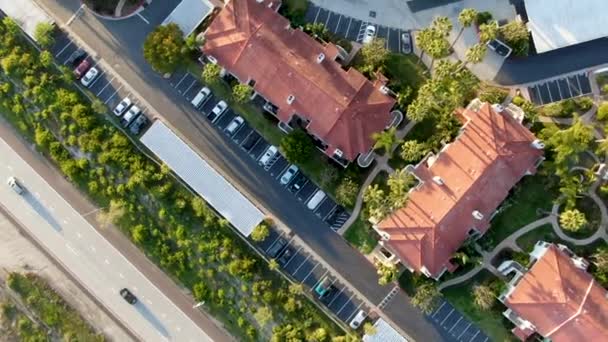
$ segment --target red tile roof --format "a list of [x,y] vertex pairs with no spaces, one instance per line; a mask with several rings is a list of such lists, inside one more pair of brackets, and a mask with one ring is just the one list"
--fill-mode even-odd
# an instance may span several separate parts
[[[463,109],[458,114],[461,118],[470,119],[463,127],[460,134],[453,143],[446,146],[430,166],[433,156],[417,165],[414,172],[422,184],[411,192],[407,205],[396,211],[376,226],[390,235],[388,246],[409,266],[419,271],[424,266],[433,277],[439,276],[444,267],[454,270],[449,260],[453,254],[467,238],[469,230],[475,228],[483,234],[487,231],[492,214],[507,196],[510,189],[528,172],[535,172],[535,164],[543,152],[530,145],[536,139],[530,131],[506,113],[495,113],[489,104],[483,104],[478,112]],[[478,211],[484,216],[480,221],[472,216],[473,211]],[[436,183],[433,177],[441,177],[442,186]]]
[[576,267],[570,257],[560,250],[554,245],[550,245],[545,253],[522,278],[505,301],[505,305],[524,319],[530,321],[535,327],[537,332],[546,338],[550,338],[553,342],[590,341],[606,341],[608,337],[608,293],[585,271]]
[[[300,30],[289,28],[289,21],[268,7],[270,1],[259,3],[254,0],[232,0],[225,6],[206,31],[203,51],[217,59],[219,64],[244,82],[255,80],[254,89],[279,108],[278,116],[281,121],[288,122],[294,113],[311,121],[308,131],[321,139],[329,146],[326,152],[331,155],[337,147],[342,150],[346,159],[353,160],[358,154],[368,152],[372,145],[371,134],[382,130],[391,122],[390,111],[396,100],[378,91],[382,82],[372,83],[355,69],[343,70],[335,60],[339,50],[332,44],[322,45]],[[317,57],[322,53],[326,56],[322,63],[317,63]],[[292,105],[286,102],[290,95],[296,96]]]

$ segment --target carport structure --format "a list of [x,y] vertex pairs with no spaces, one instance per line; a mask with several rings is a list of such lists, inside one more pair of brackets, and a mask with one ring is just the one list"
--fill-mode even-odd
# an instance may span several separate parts
[[166,164],[186,183],[245,236],[249,236],[253,229],[264,219],[264,215],[261,211],[214,169],[161,121],[157,120],[145,134],[139,140]]
[[182,0],[180,4],[172,11],[162,23],[162,25],[166,25],[170,23],[174,23],[177,24],[184,34],[186,36],[190,35],[213,10],[214,6],[207,0]]

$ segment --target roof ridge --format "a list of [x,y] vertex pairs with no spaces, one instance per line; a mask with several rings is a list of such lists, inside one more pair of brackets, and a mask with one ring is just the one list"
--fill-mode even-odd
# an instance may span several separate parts
[[[550,336],[572,320],[578,317],[581,313],[594,284],[594,280],[592,276],[589,282],[589,283],[589,284],[585,293],[585,295],[580,303],[576,312],[564,321],[558,325],[552,330],[547,333],[546,336]],[[561,272],[560,270],[560,274],[561,276]]]

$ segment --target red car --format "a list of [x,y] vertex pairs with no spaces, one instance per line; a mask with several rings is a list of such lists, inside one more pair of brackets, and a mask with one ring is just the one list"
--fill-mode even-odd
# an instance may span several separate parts
[[74,69],[74,73],[76,77],[76,79],[80,79],[87,71],[91,66],[91,64],[88,59],[85,59]]

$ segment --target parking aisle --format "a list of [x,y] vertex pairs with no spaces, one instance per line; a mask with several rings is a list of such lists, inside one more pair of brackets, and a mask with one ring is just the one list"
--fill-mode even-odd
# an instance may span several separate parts
[[454,341],[479,342],[486,342],[490,339],[481,330],[474,325],[448,302],[442,299],[436,310],[431,314],[429,316],[436,326],[440,327],[448,337]]

